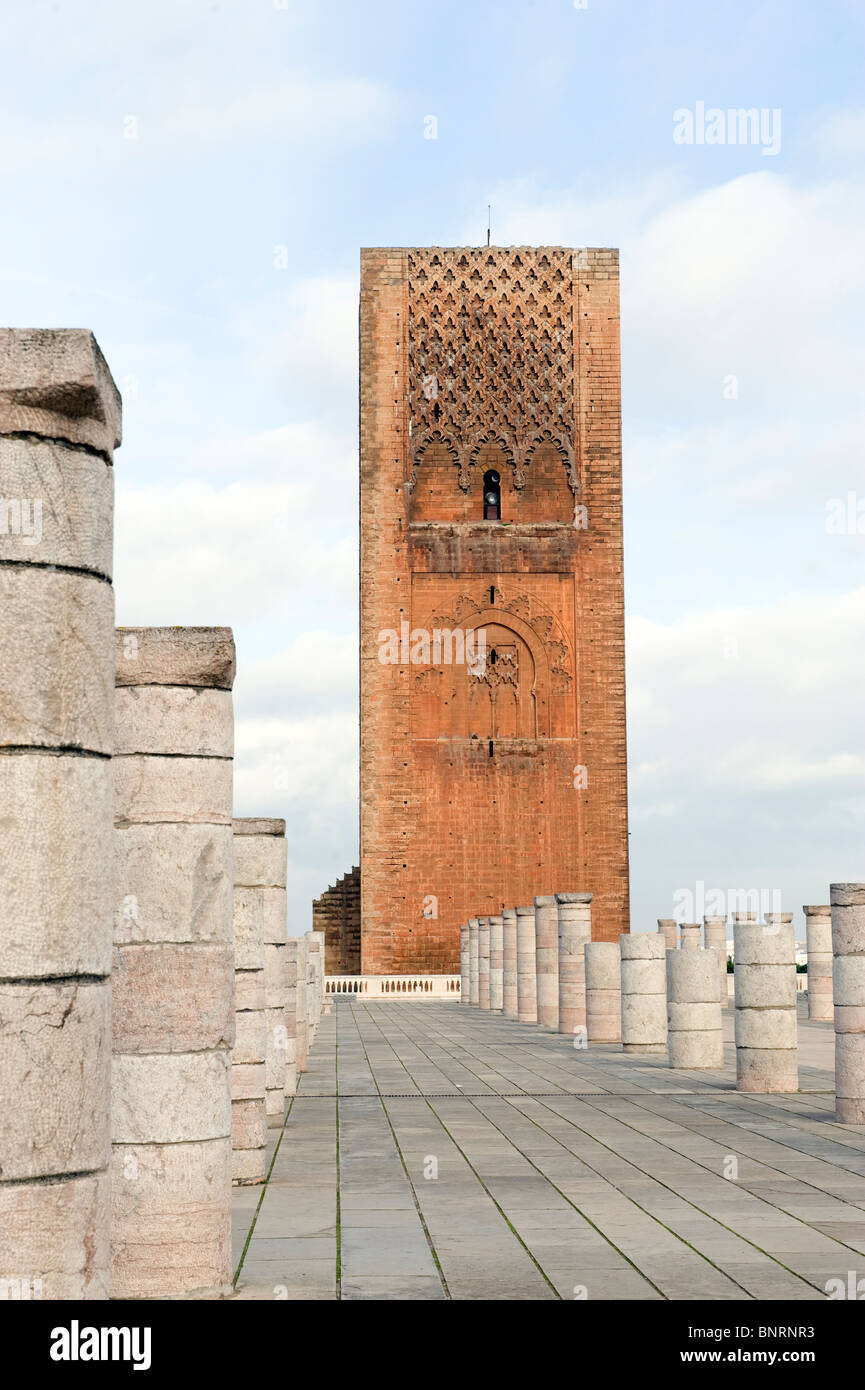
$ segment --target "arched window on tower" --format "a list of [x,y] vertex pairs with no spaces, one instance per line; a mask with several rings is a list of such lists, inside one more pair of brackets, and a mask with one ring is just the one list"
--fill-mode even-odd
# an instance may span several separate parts
[[483,485],[483,504],[484,510],[483,514],[485,520],[499,520],[501,516],[501,482],[499,473],[495,470],[489,470],[484,474]]

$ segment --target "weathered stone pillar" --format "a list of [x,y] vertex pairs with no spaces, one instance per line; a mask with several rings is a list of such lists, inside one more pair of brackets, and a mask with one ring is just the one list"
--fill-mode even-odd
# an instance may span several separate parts
[[295,1014],[296,1061],[298,1077],[307,1070],[309,1047],[308,1001],[308,937],[304,935],[296,938],[296,956],[297,966]]
[[795,942],[791,914],[767,914],[767,924],[736,920],[746,914],[735,914],[734,929],[735,1033],[738,1090],[752,1092],[790,1092],[798,1089],[796,1003]]
[[555,895],[535,896],[535,934],[537,1022],[541,1026],[558,1032],[558,913]]
[[666,949],[677,949],[678,943],[678,925],[675,919],[657,919],[658,927],[658,931],[664,935],[666,945]]
[[477,1007],[479,1003],[479,920],[473,917],[468,923],[469,931],[470,955],[470,1004]]
[[317,1028],[318,1018],[316,996],[316,980],[317,964],[316,959],[318,948],[313,931],[309,931],[305,934],[307,943],[307,981],[306,986],[307,1008],[307,1043],[308,1055],[313,1049]]
[[842,1124],[865,1125],[865,883],[837,883],[830,886],[833,957],[833,986],[834,992],[836,1121]]
[[112,955],[114,648],[112,572],[113,450],[120,442],[120,399],[93,335],[83,330],[6,330],[0,331],[0,649],[3,693],[0,708],[0,1271],[12,1298],[58,1300],[105,1299],[109,1283],[109,1160],[110,976]]
[[709,950],[670,951],[666,955],[668,1042],[669,1066],[682,1069],[711,1069],[723,1067],[724,1059],[717,951]]
[[680,949],[689,950],[698,950],[702,948],[701,925],[698,923],[682,923],[680,926]]
[[286,985],[285,1008],[286,1048],[285,1090],[286,1099],[296,1095],[297,1075],[296,1025],[297,989],[297,938],[287,938],[286,947]]
[[318,1030],[323,1011],[324,967],[324,934],[318,931],[310,931],[308,935],[309,941],[309,1050],[313,1046]]
[[570,1035],[586,1027],[585,945],[591,938],[591,893],[556,894],[558,942],[558,1032]]
[[220,1295],[231,1286],[231,1054],[235,1032],[234,1001],[232,788],[234,643],[229,628],[131,628],[118,630],[115,780],[117,895],[121,908],[115,932],[112,1088],[113,1294],[123,1298]]
[[287,855],[284,819],[246,818],[234,820],[235,890],[235,921],[238,911],[256,913],[260,921],[264,948],[264,978],[266,1021],[266,1103],[268,1124],[281,1125],[284,1119],[285,1099],[286,1039],[285,1016],[287,981],[286,875]]
[[287,960],[285,947],[273,942],[265,942],[265,983],[267,1035],[266,1060],[266,1096],[267,1122],[269,1126],[279,1127],[284,1123],[285,1109],[285,1078],[286,1056],[285,1009],[287,986]]
[[460,926],[460,1003],[466,1005],[470,1005],[470,944],[468,923]]
[[808,906],[803,907],[806,923],[807,971],[808,1010],[810,1019],[816,1021],[831,1021],[833,1017],[833,958],[831,906]]
[[502,913],[503,923],[503,1013],[505,1017],[514,1019],[518,1017],[517,955],[517,916],[514,908],[505,908]]
[[625,1052],[658,1053],[666,1051],[667,1041],[665,941],[659,932],[622,933],[619,938],[621,982],[621,1041]]
[[480,917],[478,935],[478,1002],[481,1010],[490,1010],[490,980],[489,976],[490,960],[490,919],[486,917]]
[[586,1013],[587,1038],[591,1042],[617,1043],[621,1041],[621,1004],[620,951],[619,942],[590,942],[585,943]]
[[726,916],[704,916],[704,942],[706,950],[714,950],[718,957],[719,989],[719,1001],[721,1008],[726,1008],[728,1000],[727,941],[727,935]]
[[314,958],[316,950],[311,929],[305,933],[306,947],[306,979],[305,983],[306,1005],[307,1035],[307,1058],[311,1054],[314,1044],[317,1023],[314,994],[315,964]]
[[537,1023],[537,1010],[534,906],[516,906],[517,955],[518,1018],[521,1022]]
[[[253,1184],[263,1182],[266,1175],[267,1114],[266,1109],[266,1067],[267,1035],[264,926],[256,890],[236,883],[237,861],[235,857],[234,918],[235,1009],[235,1043],[232,1055],[232,1104],[232,1176],[235,1184]],[[235,851],[239,828],[244,822],[234,821]]]
[[490,966],[489,970],[490,1008],[491,1012],[501,1013],[503,1009],[503,918],[500,914],[489,917],[490,943]]
[[316,1032],[324,1010],[325,948],[325,932],[314,929],[310,934],[313,944],[314,1021]]

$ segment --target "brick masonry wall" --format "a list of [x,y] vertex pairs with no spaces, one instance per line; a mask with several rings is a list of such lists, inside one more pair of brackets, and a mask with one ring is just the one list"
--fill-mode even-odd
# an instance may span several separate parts
[[360,903],[360,869],[355,865],[350,872],[340,878],[313,902],[313,917],[312,930],[324,932],[325,937],[325,974],[355,974],[360,972],[361,958]]
[[[628,927],[628,897],[617,252],[564,248],[387,248],[362,251],[360,327],[361,527],[361,765],[362,969],[368,973],[458,970],[460,923],[554,891],[592,891],[594,938],[611,940]],[[481,676],[418,642],[412,661],[413,637],[437,631],[487,635],[487,658]],[[483,520],[483,477],[492,467],[501,475],[501,521]],[[400,636],[398,659],[382,661],[382,632]]]

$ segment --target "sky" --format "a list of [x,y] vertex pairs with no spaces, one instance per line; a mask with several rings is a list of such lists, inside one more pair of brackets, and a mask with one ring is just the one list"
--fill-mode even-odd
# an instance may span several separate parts
[[[312,899],[357,861],[357,301],[360,246],[483,243],[490,204],[493,243],[619,246],[621,259],[626,601],[632,930],[653,929],[658,916],[696,916],[753,889],[767,909],[793,911],[802,938],[801,903],[826,903],[829,882],[865,879],[865,576],[864,325],[865,99],[861,82],[865,13],[859,0],[586,0],[364,1],[318,0],[5,0],[5,76],[0,99],[0,321],[7,325],[93,328],[124,398],[124,444],[118,452],[115,580],[118,624],[230,624],[238,644],[236,814],[281,815],[287,819],[290,933],[309,929]],[[725,115],[738,107],[764,113],[750,140]]]

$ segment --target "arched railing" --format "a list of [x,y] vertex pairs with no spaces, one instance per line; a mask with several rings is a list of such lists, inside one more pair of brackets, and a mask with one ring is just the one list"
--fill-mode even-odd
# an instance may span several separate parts
[[325,993],[334,996],[354,995],[372,999],[427,1000],[432,1001],[460,997],[460,975],[393,975],[379,976],[357,975],[330,975],[325,977]]

